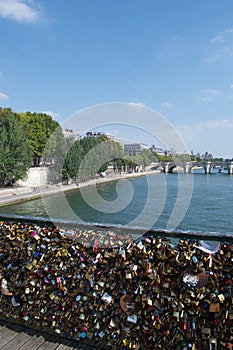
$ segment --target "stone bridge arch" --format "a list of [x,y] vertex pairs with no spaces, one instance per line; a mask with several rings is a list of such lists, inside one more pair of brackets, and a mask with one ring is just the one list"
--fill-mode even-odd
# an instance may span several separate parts
[[191,161],[189,162],[155,162],[151,164],[148,168],[151,170],[160,170],[161,172],[168,173],[173,173],[173,170],[177,167],[181,167],[184,171],[184,173],[191,173],[191,171],[195,166],[200,167],[204,169],[205,174],[210,174],[211,170],[218,166],[220,166],[227,170],[228,174],[233,174],[233,161],[227,162],[210,162],[212,161],[206,162],[208,161],[196,162]]

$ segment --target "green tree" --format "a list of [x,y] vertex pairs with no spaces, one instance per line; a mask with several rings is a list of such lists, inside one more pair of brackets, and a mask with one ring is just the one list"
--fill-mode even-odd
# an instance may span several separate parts
[[52,183],[56,183],[60,181],[62,176],[62,168],[67,154],[74,140],[73,138],[65,138],[60,125],[55,130],[50,136],[44,148],[42,156],[44,160],[44,165],[48,167],[49,171],[48,176],[48,182]]
[[22,127],[25,129],[30,146],[33,153],[33,166],[39,166],[42,155],[43,155],[44,149],[49,139],[52,134],[59,126],[58,122],[54,121],[51,116],[41,113],[35,113],[28,112],[24,113],[19,113],[19,117]]
[[85,180],[89,178],[95,178],[96,173],[100,173],[106,171],[110,163],[115,163],[116,159],[124,158],[124,152],[122,146],[118,142],[108,139],[108,137],[104,135],[99,136],[101,137],[85,137],[70,144],[63,163],[62,168],[62,178],[64,182],[67,182],[70,177],[75,181],[81,181]]
[[42,156],[44,160],[45,166],[46,164],[50,165],[56,162],[57,164],[61,164],[63,161],[65,153],[64,152],[68,149],[69,145],[67,145],[67,143],[61,128],[59,125],[52,133],[48,138],[45,146],[43,150]]
[[18,115],[14,113],[11,109],[7,108],[8,109],[0,109],[0,186],[9,185],[13,185],[15,181],[19,179],[23,179],[26,175],[31,163],[31,156],[30,148],[25,131],[23,129],[20,124],[19,120]]
[[75,180],[73,181],[77,181],[78,177],[79,168],[84,155],[84,150],[82,145],[80,141],[78,140],[74,142],[73,143],[69,149],[64,161],[62,171],[63,178],[71,178]]

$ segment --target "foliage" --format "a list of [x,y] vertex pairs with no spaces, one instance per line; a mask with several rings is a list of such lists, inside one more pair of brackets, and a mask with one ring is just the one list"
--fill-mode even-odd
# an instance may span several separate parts
[[0,108],[0,186],[9,185],[13,185],[13,183],[19,179],[23,179],[26,175],[31,163],[31,153],[30,148],[25,131],[21,126],[19,120],[18,115],[13,112],[10,108],[4,109]]
[[158,162],[169,162],[173,161],[173,156],[171,155],[160,155],[155,152],[151,152],[154,153],[155,156]]
[[69,150],[74,140],[73,138],[65,138],[61,128],[59,125],[51,135],[48,140],[44,149],[42,156],[44,160],[44,165],[49,166],[48,179],[48,183],[56,183],[60,181],[62,176],[62,169],[64,161]]
[[186,153],[175,154],[171,155],[173,154],[160,155],[154,152],[151,153],[155,153],[156,157],[158,162],[188,162],[193,161],[195,160],[195,156],[190,155]]
[[190,155],[191,162],[192,161],[196,161],[196,156],[192,155]]
[[135,157],[134,161],[138,166],[142,166],[142,168],[144,168],[152,163],[152,162],[157,161],[157,158],[155,154],[149,150],[147,149],[143,149],[145,150],[142,150],[141,154]]
[[109,139],[106,135],[102,135],[98,137],[85,137],[79,140],[69,142],[69,137],[66,142],[71,144],[68,147],[68,151],[65,156],[61,171],[63,182],[68,180],[69,177],[76,181],[80,181],[84,180],[88,178],[94,178],[97,173],[101,173],[107,170],[109,165],[115,163],[124,156],[124,152],[122,147],[119,143]]
[[65,179],[72,178],[76,180],[78,176],[79,167],[83,158],[84,154],[84,151],[83,146],[80,141],[75,141],[72,139],[68,138],[67,140],[66,138],[67,149],[67,153],[64,159],[64,161],[62,165],[62,175],[63,179]]
[[[22,127],[26,130],[27,138],[29,143],[33,154],[33,158],[34,166],[39,166],[41,158],[43,154],[44,149],[48,141],[51,143],[51,147],[54,147],[55,152],[56,145],[52,142],[53,140],[49,138],[55,130],[60,127],[58,122],[54,121],[51,116],[43,113],[35,113],[28,112],[24,113],[19,113],[19,117]],[[53,138],[55,140],[57,139]]]

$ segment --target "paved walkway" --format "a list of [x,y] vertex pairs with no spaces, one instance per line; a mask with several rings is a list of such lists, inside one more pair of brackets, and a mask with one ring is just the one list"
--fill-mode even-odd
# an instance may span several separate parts
[[79,342],[74,340],[68,339],[50,334],[47,332],[39,331],[32,329],[26,328],[20,325],[12,323],[8,321],[0,319],[0,350],[70,350],[74,349],[79,350],[101,350],[114,349],[110,345],[106,344],[101,345],[95,344],[95,341],[88,341],[83,340]]
[[0,206],[27,200],[39,198],[44,195],[48,195],[57,193],[62,191],[75,189],[78,187],[75,185],[60,186],[52,185],[48,185],[49,186],[47,186],[43,188],[38,187],[35,192],[34,189],[30,187],[20,188],[4,189],[0,189]]
[[83,182],[79,182],[78,188],[76,184],[62,185],[48,185],[42,187],[38,186],[35,192],[33,187],[24,187],[0,188],[0,206],[7,205],[7,204],[16,203],[21,201],[39,198],[42,196],[49,195],[65,191],[73,190],[79,188],[111,181],[127,179],[128,178],[139,177],[141,176],[157,174],[159,172],[153,171],[147,171],[143,172],[135,173],[127,174],[129,173],[119,174],[115,174],[109,175],[105,177],[100,177],[95,179],[91,179]]

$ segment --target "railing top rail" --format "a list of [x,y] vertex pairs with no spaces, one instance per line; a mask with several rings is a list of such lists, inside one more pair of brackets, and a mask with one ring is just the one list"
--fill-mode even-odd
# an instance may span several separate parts
[[[148,229],[137,227],[130,227],[118,225],[103,223],[81,223],[77,221],[73,221],[58,219],[54,219],[37,217],[25,216],[6,214],[0,214],[0,221],[7,221],[10,223],[25,223],[58,227],[77,230],[82,229],[100,231],[104,231],[113,230],[117,232],[121,232],[123,234],[131,234],[136,237],[144,236],[165,237],[175,239],[180,239],[203,240],[227,242],[233,242],[233,233],[204,232],[180,231],[171,231],[160,229]],[[56,224],[55,226],[54,221]]]

